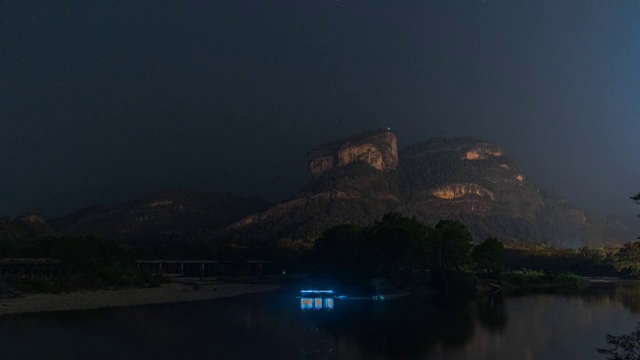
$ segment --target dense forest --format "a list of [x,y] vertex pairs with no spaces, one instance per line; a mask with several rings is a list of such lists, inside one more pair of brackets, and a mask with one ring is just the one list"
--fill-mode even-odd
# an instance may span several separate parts
[[[398,212],[385,212],[372,223],[362,226],[361,216],[375,216],[385,210],[364,204],[357,213],[338,202],[330,213],[337,217],[348,216],[351,220],[322,231],[318,239],[282,237],[269,242],[247,243],[211,241],[196,244],[164,243],[131,245],[92,235],[59,235],[38,216],[27,214],[14,219],[0,218],[0,258],[49,258],[62,260],[69,276],[56,280],[8,278],[10,285],[25,291],[59,291],[116,286],[156,286],[162,279],[138,271],[133,264],[136,259],[181,257],[235,260],[262,259],[270,261],[274,268],[283,268],[295,273],[303,272],[337,277],[361,283],[376,282],[396,289],[437,288],[457,288],[452,283],[477,290],[484,282],[491,281],[498,286],[525,286],[563,283],[578,284],[581,276],[609,276],[636,277],[640,275],[640,242],[630,242],[618,247],[554,248],[543,243],[533,244],[495,237],[477,239],[463,221],[452,219],[439,220],[433,227],[414,216],[409,218]],[[398,175],[392,172],[373,172],[367,165],[356,164],[340,171],[359,172],[376,175],[380,182],[352,183],[353,176],[322,177],[319,181],[340,183],[343,188],[352,187],[377,189],[388,184],[385,180]],[[640,194],[631,199],[640,202]],[[299,213],[303,218],[309,214]]]

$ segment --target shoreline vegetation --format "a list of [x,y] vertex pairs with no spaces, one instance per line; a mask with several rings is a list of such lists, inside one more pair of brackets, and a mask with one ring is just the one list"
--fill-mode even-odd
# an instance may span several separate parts
[[343,279],[354,284],[367,284],[374,293],[410,292],[418,295],[437,296],[449,299],[471,298],[486,293],[537,290],[556,288],[579,288],[591,284],[590,277],[634,277],[633,260],[640,252],[640,247],[626,245],[618,251],[605,248],[556,249],[542,245],[505,243],[495,238],[488,238],[479,243],[461,222],[452,220],[442,220],[433,227],[395,213],[389,213],[373,224],[363,228],[352,224],[338,225],[326,231],[314,244],[314,248],[308,253],[310,258],[325,266],[321,270],[328,278]]
[[[387,213],[381,220],[364,227],[349,223],[337,225],[325,231],[320,238],[307,241],[282,238],[271,243],[257,245],[213,244],[197,256],[232,262],[259,258],[270,265],[263,275],[280,277],[286,274],[309,274],[312,281],[328,286],[343,285],[368,296],[399,293],[430,296],[437,295],[449,299],[462,299],[493,292],[561,287],[574,288],[591,284],[590,277],[618,277],[631,278],[640,276],[640,243],[628,243],[618,249],[584,247],[580,249],[555,249],[543,245],[521,244],[490,237],[478,242],[461,221],[441,220],[433,227],[398,213]],[[190,283],[171,282],[161,267],[152,273],[136,266],[136,260],[172,257],[178,250],[164,249],[142,249],[89,235],[90,236],[37,237],[4,243],[0,240],[0,258],[5,258],[5,267],[0,270],[0,315],[5,313],[83,309],[212,299],[278,288],[279,281],[272,279],[259,285],[242,285],[240,280]],[[20,260],[53,260],[37,267],[15,273],[15,261]],[[249,270],[231,269],[234,276]],[[25,262],[22,266],[33,265]]]
[[[157,287],[147,288],[104,289],[100,290],[77,291],[59,294],[43,293],[33,293],[13,298],[0,298],[0,316],[31,313],[88,310],[160,304],[191,302],[219,299],[251,294],[256,294],[274,291],[282,287],[276,283],[261,283],[257,284],[243,283],[222,283],[201,281],[195,282],[174,281]],[[622,284],[640,284],[640,280],[608,277],[582,277],[569,274],[558,274],[554,276],[543,275],[538,272],[530,272],[524,276],[528,281],[522,280],[523,275],[516,271],[516,275],[508,275],[512,279],[499,282],[488,279],[480,280],[478,287],[478,295],[496,292],[505,292],[554,288],[559,287],[575,287]],[[516,276],[519,280],[513,281]]]
[[27,313],[48,312],[97,309],[171,303],[201,301],[232,297],[243,295],[274,291],[281,287],[277,284],[212,283],[188,283],[172,282],[158,287],[146,288],[131,288],[111,290],[102,290],[80,291],[58,294],[48,294],[44,293],[28,294],[21,297],[0,299],[0,317],[5,315]]

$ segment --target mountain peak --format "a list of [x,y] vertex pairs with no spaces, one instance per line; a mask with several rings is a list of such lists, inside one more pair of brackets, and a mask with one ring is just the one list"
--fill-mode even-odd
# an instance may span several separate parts
[[[381,131],[356,135],[348,138],[319,145],[306,155],[307,165],[314,178],[299,195],[262,213],[242,220],[229,229],[236,239],[247,241],[288,237],[300,239],[314,239],[331,226],[347,222],[365,225],[379,219],[387,212],[399,212],[432,224],[443,218],[459,219],[467,225],[477,239],[495,236],[501,238],[571,247],[628,241],[633,238],[632,232],[617,223],[615,227],[602,218],[573,207],[547,195],[529,180],[512,157],[499,144],[476,137],[436,138],[409,146],[397,152],[397,136],[393,132]],[[350,155],[343,157],[350,161],[340,161],[345,153]]]
[[383,171],[394,170],[398,165],[398,155],[397,138],[396,134],[391,131],[385,130],[380,130],[360,134],[336,141],[333,141],[318,145],[305,156],[305,160],[308,169],[314,177],[319,177],[327,171],[340,167],[359,162],[366,163],[378,170]]

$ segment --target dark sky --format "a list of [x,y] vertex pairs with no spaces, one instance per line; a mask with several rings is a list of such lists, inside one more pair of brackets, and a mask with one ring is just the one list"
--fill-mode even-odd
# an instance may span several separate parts
[[400,1],[260,0],[250,1],[0,0],[0,214],[14,215],[27,210],[53,217],[93,203],[111,203],[167,188],[184,187],[282,199],[297,191],[308,178],[302,158],[315,143],[361,131],[390,126],[398,134],[401,146],[439,136],[479,136],[501,143],[518,161],[532,180],[578,205],[603,213],[630,214],[637,210],[627,197],[640,190],[640,142],[640,1],[551,0],[509,1],[487,0]]

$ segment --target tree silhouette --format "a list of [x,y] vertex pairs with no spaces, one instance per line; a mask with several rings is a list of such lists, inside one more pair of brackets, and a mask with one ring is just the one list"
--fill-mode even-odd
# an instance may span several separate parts
[[462,222],[454,220],[441,220],[436,226],[431,238],[430,242],[433,246],[432,255],[435,258],[433,262],[437,268],[452,270],[461,270],[470,264],[470,253],[473,247],[473,239],[471,234]]
[[640,275],[640,242],[633,242],[625,244],[623,248],[614,256],[613,263],[617,271],[628,271],[635,276]]
[[403,274],[411,273],[414,268],[425,266],[428,251],[427,240],[431,231],[429,227],[417,221],[415,217],[409,218],[393,212],[384,215],[381,221],[377,221],[365,230],[364,245],[369,252],[370,258],[374,263],[377,273],[394,277]]
[[317,260],[321,262],[335,265],[339,270],[346,271],[355,271],[362,270],[359,268],[363,255],[363,250],[361,246],[361,238],[362,228],[356,225],[350,224],[341,224],[333,227],[325,231],[321,237],[316,240],[314,249]]
[[501,271],[504,266],[504,260],[505,252],[504,245],[496,238],[489,238],[475,247],[472,252],[472,257],[478,269],[485,271],[491,274],[495,274]]
[[608,360],[640,360],[640,323],[637,323],[634,331],[629,334],[619,336],[607,335],[607,343],[611,346],[608,348],[601,348],[596,350],[601,354],[608,355]]
[[[640,193],[636,194],[636,195],[631,197],[632,200],[636,202],[636,204],[640,205]],[[640,218],[640,214],[638,214],[639,219]],[[640,237],[638,237],[639,238],[640,240]]]

